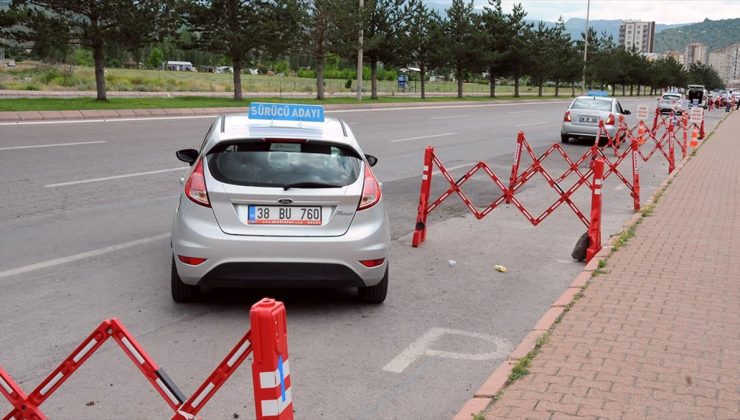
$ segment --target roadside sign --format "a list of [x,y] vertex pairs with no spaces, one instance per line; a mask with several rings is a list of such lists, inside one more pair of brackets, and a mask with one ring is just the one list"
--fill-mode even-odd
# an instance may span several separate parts
[[643,121],[647,119],[649,114],[649,109],[647,105],[639,105],[637,109],[637,119]]
[[324,110],[322,106],[318,105],[287,104],[269,103],[262,103],[254,102],[249,105],[248,119],[265,120],[294,121],[309,122],[324,122]]
[[702,123],[703,117],[703,108],[699,107],[692,107],[690,111],[690,120],[691,124],[695,124],[698,125]]
[[602,96],[604,97],[609,95],[610,94],[606,91],[600,90],[590,90],[587,92],[587,96]]

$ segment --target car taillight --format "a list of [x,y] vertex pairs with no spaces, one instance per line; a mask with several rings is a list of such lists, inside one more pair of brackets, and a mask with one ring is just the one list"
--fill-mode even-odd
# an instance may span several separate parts
[[206,258],[192,257],[178,255],[178,259],[183,263],[196,266],[201,264],[207,260]]
[[566,122],[571,122],[571,116],[570,111],[566,111],[564,115],[564,117],[563,121]]
[[186,181],[184,190],[186,195],[189,199],[197,204],[207,207],[211,207],[208,197],[204,174],[202,159],[199,159],[196,164],[192,172]]
[[607,117],[606,125],[614,125],[615,123],[615,117],[613,114],[609,114],[608,119]]
[[358,206],[358,210],[363,210],[371,207],[379,202],[382,195],[380,185],[378,182],[369,166],[366,166],[365,170],[363,190],[359,205]]

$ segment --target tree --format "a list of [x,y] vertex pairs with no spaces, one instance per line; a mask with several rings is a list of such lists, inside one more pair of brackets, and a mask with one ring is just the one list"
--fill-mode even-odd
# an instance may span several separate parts
[[160,48],[154,47],[151,51],[147,59],[147,63],[148,67],[156,69],[160,67],[164,60],[164,55]]
[[562,82],[569,82],[573,83],[577,81],[581,74],[582,64],[582,55],[579,56],[578,52],[574,45],[569,34],[566,30],[564,21],[561,15],[552,31],[551,37],[552,53],[551,72],[550,76],[555,83],[555,96],[559,96],[560,86]]
[[17,22],[22,27],[11,34],[18,42],[49,43],[74,43],[92,50],[95,68],[97,99],[103,101],[107,100],[104,74],[106,49],[120,46],[132,50],[159,37],[161,34],[172,30],[174,19],[173,8],[174,0],[120,0],[98,1],[72,0],[15,0],[12,5],[19,18]]
[[368,0],[364,7],[363,14],[364,18],[363,31],[363,53],[367,56],[371,74],[371,99],[378,99],[377,84],[377,70],[378,62],[390,63],[399,61],[397,57],[402,53],[402,45],[398,42],[400,33],[403,7],[405,0]]
[[193,47],[204,49],[210,52],[223,54],[229,58],[233,67],[234,99],[240,101],[243,97],[242,93],[241,74],[249,60],[263,54],[269,55],[284,51],[293,44],[299,31],[301,4],[296,0],[187,0],[183,9],[184,19],[189,29],[193,34]]
[[515,4],[511,14],[507,15],[507,23],[509,39],[508,45],[507,64],[508,74],[514,78],[514,96],[519,98],[519,86],[521,77],[526,73],[527,69],[531,62],[532,58],[530,51],[530,44],[532,24],[525,21],[526,12],[521,4]]
[[490,92],[490,97],[495,97],[496,78],[505,74],[505,64],[508,50],[508,28],[506,27],[507,21],[501,5],[501,0],[489,0],[488,5],[484,7],[481,16],[481,31],[483,50],[481,55],[482,63],[486,68],[489,76]]
[[300,22],[302,36],[299,43],[301,52],[309,55],[314,61],[317,85],[317,99],[321,100],[325,99],[324,90],[324,72],[327,56],[332,53],[343,53],[350,55],[350,51],[357,48],[356,41],[360,23],[359,12],[354,3],[343,0],[311,0],[303,12]]
[[405,51],[407,55],[406,59],[408,64],[417,65],[419,69],[420,84],[421,90],[421,98],[426,99],[425,86],[426,73],[429,67],[434,61],[434,53],[441,42],[442,35],[441,24],[441,19],[437,13],[426,6],[423,0],[409,0],[406,6],[404,13],[406,17],[402,22],[402,42],[406,47]]
[[480,45],[475,42],[479,31],[475,14],[473,0],[466,4],[463,0],[453,0],[451,6],[447,10],[447,18],[444,25],[445,41],[444,45],[440,45],[440,49],[442,49],[450,67],[454,68],[455,77],[457,81],[457,98],[463,98],[463,83],[468,72],[476,69],[480,62]]
[[529,46],[532,59],[528,66],[528,73],[538,87],[538,96],[542,97],[544,82],[551,73],[552,63],[554,58],[553,53],[553,31],[546,28],[544,22],[539,22],[537,29],[530,32],[530,39]]
[[710,66],[699,63],[693,63],[688,72],[688,79],[687,77],[688,84],[699,84],[704,85],[707,90],[710,90],[724,87],[724,84],[715,70]]

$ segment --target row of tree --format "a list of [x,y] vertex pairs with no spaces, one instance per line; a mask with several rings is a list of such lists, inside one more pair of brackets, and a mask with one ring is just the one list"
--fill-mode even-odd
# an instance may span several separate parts
[[[490,0],[482,10],[474,9],[473,1],[454,0],[443,15],[428,7],[423,0],[365,0],[363,6],[355,0],[14,0],[9,10],[0,12],[0,36],[22,45],[31,44],[39,54],[74,43],[92,51],[98,99],[106,100],[104,71],[106,51],[113,49],[132,51],[137,57],[142,48],[155,42],[174,39],[181,48],[226,56],[234,70],[234,99],[242,99],[241,70],[255,61],[298,56],[312,64],[316,75],[318,100],[324,98],[324,73],[327,57],[340,56],[351,62],[356,58],[360,46],[370,68],[371,98],[378,98],[378,67],[418,67],[422,99],[428,72],[453,76],[457,82],[458,98],[463,96],[463,81],[486,76],[491,96],[495,96],[496,81],[505,78],[513,80],[515,96],[519,96],[520,81],[526,76],[539,87],[539,95],[547,82],[554,83],[557,96],[563,83],[574,87],[584,76],[587,86],[622,86],[622,91],[649,86],[652,91],[670,86],[684,86],[688,83],[703,83],[709,88],[720,87],[721,81],[710,67],[699,65],[686,71],[672,58],[648,61],[644,56],[617,46],[611,36],[597,34],[592,28],[577,41],[571,41],[562,18],[552,27],[525,21],[526,12],[521,4],[515,5],[510,13],[503,12],[501,0]],[[587,46],[587,55],[584,67],[584,50]]]

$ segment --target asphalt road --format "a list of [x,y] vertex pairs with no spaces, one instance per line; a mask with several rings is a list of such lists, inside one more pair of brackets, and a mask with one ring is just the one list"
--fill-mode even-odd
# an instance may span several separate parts
[[[305,419],[450,418],[521,339],[582,268],[569,254],[585,226],[563,205],[542,224],[533,228],[512,205],[497,209],[477,222],[455,196],[431,214],[427,242],[415,250],[409,244],[415,219],[424,146],[435,145],[438,156],[458,176],[482,159],[502,178],[509,179],[517,131],[524,130],[537,155],[559,139],[560,120],[567,101],[550,101],[539,104],[506,104],[331,112],[347,121],[367,152],[380,158],[376,170],[392,221],[393,249],[389,295],[383,306],[357,304],[350,290],[263,290],[215,293],[201,304],[176,305],[169,297],[169,228],[186,167],[174,157],[174,150],[199,146],[212,118],[163,119],[98,122],[66,122],[0,126],[0,287],[0,364],[29,392],[105,318],[116,317],[125,323],[148,352],[189,396],[248,328],[249,306],[266,295],[287,303],[291,369],[296,417]],[[160,418],[168,415],[168,408],[115,345],[109,343],[42,406],[51,418]],[[245,364],[201,413],[206,418],[254,418],[250,371]],[[613,175],[604,188],[603,238],[616,233],[633,212],[630,194]],[[541,177],[536,177],[517,196],[536,216],[558,197]],[[667,175],[666,159],[657,155],[641,166],[642,196],[645,201]],[[482,209],[498,194],[494,185],[478,175],[463,188]],[[589,195],[585,188],[573,197],[585,214],[589,210]],[[544,164],[555,175],[567,166],[555,155]],[[654,104],[653,98],[623,100],[623,107],[635,111],[638,104]],[[565,149],[576,157],[586,152],[584,144],[568,144]],[[710,130],[724,113],[708,113],[706,130]],[[433,192],[442,192],[444,179],[434,176]],[[507,265],[509,273],[494,272],[493,264]],[[620,168],[629,175],[631,168],[627,159]],[[9,411],[11,405],[1,400],[0,411]]]

